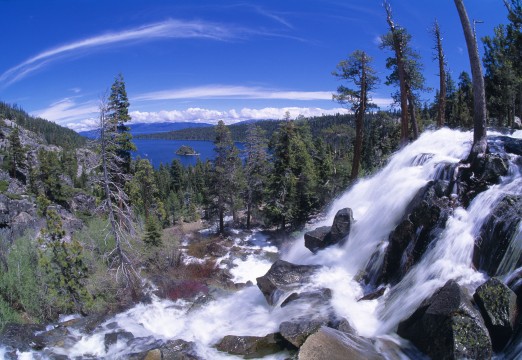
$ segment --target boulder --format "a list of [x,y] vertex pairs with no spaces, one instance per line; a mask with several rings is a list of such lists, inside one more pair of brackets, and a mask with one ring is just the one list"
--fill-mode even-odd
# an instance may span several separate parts
[[129,360],[203,360],[196,354],[196,347],[193,342],[189,342],[179,339],[175,340],[168,340],[165,344],[137,353],[133,353],[128,356]]
[[522,216],[522,196],[509,195],[505,195],[497,204],[490,213],[483,223],[480,234],[475,243],[475,247],[473,257],[473,263],[476,268],[485,272],[490,276],[497,276],[504,275],[517,268],[522,266],[522,258],[518,256],[516,251],[508,251],[511,247],[518,248],[515,242],[520,241],[517,237]]
[[313,334],[309,336],[299,350],[298,359],[301,360],[344,360],[348,359],[353,360],[370,360],[385,359],[375,349],[371,341],[358,336],[349,334],[327,327],[323,326]]
[[323,326],[329,325],[330,321],[327,317],[316,316],[312,317],[308,316],[303,316],[289,321],[285,321],[280,324],[279,331],[284,338],[294,346],[298,348],[302,345],[310,335],[314,333]]
[[357,300],[358,301],[368,301],[377,299],[381,297],[385,293],[386,289],[386,287],[382,286],[377,289],[371,292],[364,295],[364,296]]
[[377,270],[378,276],[372,274],[373,269],[367,269],[368,277],[367,282],[373,279],[372,285],[376,286],[383,283],[397,283],[413,266],[419,262],[428,247],[444,229],[446,221],[453,210],[452,204],[447,196],[448,186],[445,180],[431,181],[419,190],[407,207],[403,218],[389,236],[389,243],[384,256],[384,260],[381,269]]
[[455,281],[450,280],[432,296],[423,302],[417,310],[408,318],[399,324],[397,333],[402,337],[408,339],[424,353],[434,359],[490,359],[492,355],[492,344],[487,330],[479,313],[472,304],[468,295]]
[[354,223],[353,213],[350,208],[345,208],[338,211],[335,216],[331,227],[327,226],[320,227],[304,234],[305,246],[314,253],[317,253],[318,251],[335,244],[342,245],[345,243],[346,239],[350,232],[352,224]]
[[314,265],[297,265],[281,260],[277,260],[265,275],[257,278],[257,285],[265,297],[269,305],[275,305],[283,295],[298,289],[310,279],[310,277],[322,266]]
[[42,343],[41,338],[36,337],[35,333],[45,331],[46,329],[45,325],[35,324],[19,324],[9,323],[4,326],[2,333],[0,335],[0,344],[17,349],[22,352],[26,352],[32,350],[40,350],[46,345]]
[[134,335],[132,333],[124,331],[120,331],[116,332],[110,333],[105,334],[104,339],[104,341],[105,351],[108,352],[110,347],[114,345],[119,341],[126,343],[131,340],[134,339]]
[[304,241],[305,247],[314,253],[316,253],[321,250],[331,245],[330,238],[330,234],[331,226],[324,226],[315,229],[311,231],[305,233],[304,237]]
[[484,319],[491,338],[494,350],[499,351],[503,349],[513,334],[515,329],[518,310],[517,305],[517,298],[516,294],[497,278],[492,278],[478,287],[474,295],[474,299]]
[[330,289],[326,288],[318,290],[304,292],[300,293],[293,293],[286,298],[281,304],[281,307],[284,307],[290,304],[303,303],[307,303],[312,307],[317,308],[325,305],[329,303],[332,297],[332,293]]
[[251,336],[242,336],[226,335],[215,347],[220,351],[226,352],[232,355],[238,355],[242,356],[246,359],[259,358],[285,350],[289,345],[287,341],[278,333],[272,333],[274,334],[269,334],[263,337]]

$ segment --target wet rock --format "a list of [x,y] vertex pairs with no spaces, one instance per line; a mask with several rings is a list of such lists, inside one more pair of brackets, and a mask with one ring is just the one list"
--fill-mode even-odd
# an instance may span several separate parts
[[114,345],[119,341],[126,343],[130,340],[134,339],[134,335],[132,333],[124,331],[120,331],[116,332],[110,333],[105,334],[104,339],[104,341],[105,351],[108,352],[110,347]]
[[305,247],[314,253],[316,253],[321,250],[331,245],[330,238],[330,234],[331,226],[324,226],[315,229],[306,233],[305,233],[304,237]]
[[294,346],[298,348],[302,345],[310,335],[314,333],[323,326],[330,324],[330,319],[323,317],[314,317],[304,316],[293,320],[280,323],[279,331],[284,338]]
[[265,297],[269,305],[273,305],[277,303],[281,296],[287,293],[292,292],[307,282],[310,278],[322,266],[312,265],[297,265],[281,260],[277,260],[265,275],[257,278],[257,285]]
[[355,221],[353,217],[353,211],[349,208],[345,208],[338,211],[335,216],[331,229],[331,234],[330,232],[332,242],[337,243],[340,245],[344,244],[346,237],[349,235],[352,225]]
[[57,326],[56,328],[40,333],[36,336],[38,340],[43,346],[44,348],[57,347],[61,347],[72,346],[78,339],[77,337],[73,336],[67,328],[62,326]]
[[289,344],[279,333],[272,333],[274,334],[269,334],[263,337],[249,336],[242,336],[226,335],[215,347],[220,351],[226,352],[233,355],[241,355],[246,359],[259,358],[285,350]]
[[299,350],[298,359],[301,360],[344,360],[348,359],[353,360],[370,360],[385,359],[375,349],[372,343],[368,340],[358,336],[349,334],[327,327],[322,327],[317,331],[308,337]]
[[397,283],[422,257],[428,247],[444,229],[446,221],[453,210],[449,200],[446,196],[447,186],[444,180],[431,181],[420,190],[408,205],[402,220],[389,236],[389,243],[384,258],[380,274],[373,278],[377,281],[373,285],[384,283]]
[[212,242],[207,246],[206,250],[207,254],[208,254],[215,257],[221,257],[225,256],[228,252],[228,249],[224,246],[218,243],[214,242]]
[[156,347],[146,351],[129,355],[129,360],[202,360],[197,354],[194,343],[179,339],[177,340],[171,340],[165,343],[164,345]]
[[332,297],[332,291],[327,288],[318,290],[299,293],[293,293],[286,298],[281,304],[281,307],[284,307],[290,304],[302,303],[306,303],[313,307],[319,307],[329,303]]
[[360,301],[365,301],[374,300],[380,298],[385,293],[386,287],[382,286],[376,290],[365,295],[359,299],[357,300]]
[[305,241],[305,246],[314,253],[316,253],[320,250],[324,249],[329,246],[337,244],[342,246],[350,232],[352,224],[354,223],[353,213],[350,208],[345,208],[338,211],[335,216],[331,227],[328,226],[320,227],[312,231],[305,233],[304,239]]
[[41,340],[34,334],[37,332],[45,331],[46,329],[44,325],[36,324],[18,324],[10,323],[5,325],[0,337],[0,344],[17,349],[20,351],[25,352],[32,350],[41,350],[44,346]]
[[488,332],[479,313],[472,304],[469,297],[454,280],[450,280],[432,296],[423,302],[420,306],[410,317],[399,324],[397,334],[409,340],[427,355],[434,359],[490,359],[492,355],[492,347]]
[[484,319],[492,341],[494,350],[499,351],[503,349],[513,334],[516,326],[517,312],[517,295],[497,278],[492,278],[478,287],[474,295],[474,299],[479,308]]
[[515,154],[521,156],[522,156],[522,139],[517,139],[506,136],[497,136],[489,138],[488,139],[488,145],[492,142],[498,143],[502,145],[504,148],[505,152]]
[[522,218],[522,196],[505,195],[498,203],[490,213],[484,222],[479,235],[475,243],[475,247],[473,257],[473,262],[476,268],[485,272],[491,276],[498,276],[506,274],[522,265],[522,259],[519,252],[508,250],[512,247],[517,250],[520,246],[514,243],[520,240],[519,226]]
[[77,318],[66,321],[59,324],[61,326],[71,328],[79,331],[83,333],[91,333],[101,325],[107,318],[107,314],[103,313],[97,313],[95,314],[89,315],[85,317]]

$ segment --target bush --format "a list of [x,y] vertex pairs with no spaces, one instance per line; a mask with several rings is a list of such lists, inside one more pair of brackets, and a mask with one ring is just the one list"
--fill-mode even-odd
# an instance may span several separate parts
[[0,180],[0,193],[5,193],[7,190],[9,186],[9,182],[5,180]]

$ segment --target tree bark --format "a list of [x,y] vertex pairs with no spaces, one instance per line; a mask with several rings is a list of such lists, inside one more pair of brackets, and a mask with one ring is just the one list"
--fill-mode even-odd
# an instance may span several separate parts
[[351,175],[351,179],[354,180],[358,179],[361,158],[363,139],[363,128],[364,116],[366,109],[367,84],[366,81],[366,57],[363,56],[361,60],[361,78],[360,101],[360,105],[358,111],[356,115],[356,134],[352,167]]
[[472,150],[470,156],[470,160],[472,160],[481,154],[485,154],[487,149],[486,132],[486,108],[485,91],[484,78],[482,72],[476,39],[474,32],[472,28],[464,5],[463,0],[454,0],[461,22],[467,46],[472,75],[473,92],[474,100],[474,133]]
[[437,22],[435,22],[434,31],[436,42],[437,57],[439,66],[439,93],[438,106],[437,127],[440,128],[444,126],[445,122],[446,100],[447,91],[446,88],[445,58],[442,46],[442,39],[439,26]]
[[419,137],[419,132],[418,125],[416,117],[414,99],[410,89],[408,87],[408,104],[409,112],[413,134],[413,139],[415,140]]

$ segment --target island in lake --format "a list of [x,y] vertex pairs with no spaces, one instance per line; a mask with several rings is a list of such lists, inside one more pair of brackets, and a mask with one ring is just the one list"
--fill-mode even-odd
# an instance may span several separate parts
[[200,154],[196,152],[192,147],[184,145],[182,145],[176,152],[177,155],[193,156],[198,155]]

